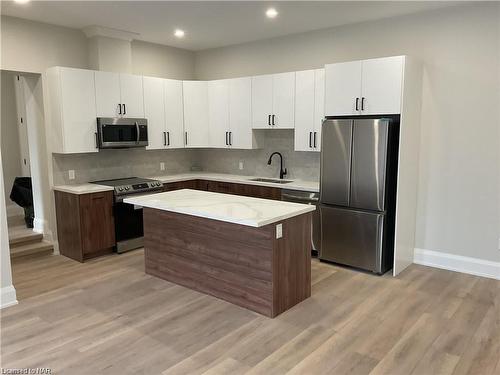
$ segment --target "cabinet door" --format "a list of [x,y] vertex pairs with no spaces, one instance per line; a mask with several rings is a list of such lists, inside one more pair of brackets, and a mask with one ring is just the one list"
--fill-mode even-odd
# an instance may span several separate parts
[[185,142],[186,147],[209,147],[208,114],[208,85],[206,81],[183,81],[184,112]]
[[[326,83],[325,90],[325,116],[334,116],[359,114],[361,95],[361,71],[362,61],[349,62],[325,65],[325,77]],[[356,99],[358,99],[358,110],[356,110]]]
[[273,75],[265,75],[261,76],[252,77],[252,127],[255,129],[266,129],[271,128],[271,117],[273,110]]
[[62,117],[62,125],[64,137],[63,152],[70,153],[97,152],[96,135],[96,108],[94,82],[94,71],[66,68],[60,68],[59,72],[60,76],[60,94]]
[[120,75],[117,73],[95,71],[95,95],[96,101],[97,117],[115,117],[121,114],[119,106],[121,102],[120,95]]
[[273,77],[273,112],[274,118],[272,118],[273,128],[289,129],[293,129],[295,125],[294,117],[295,95],[295,72],[286,72],[288,73],[275,74]]
[[362,64],[362,95],[363,101],[361,114],[365,115],[386,114],[399,114],[401,110],[402,85],[404,58],[403,56],[396,56],[387,58],[364,60]]
[[313,141],[314,151],[321,151],[321,139],[322,125],[325,115],[325,69],[316,69],[315,74],[314,111],[314,126]]
[[165,110],[167,139],[167,148],[184,148],[184,125],[183,102],[183,92],[182,81],[166,79],[164,83]]
[[123,105],[123,116],[131,118],[144,118],[144,108],[143,87],[143,83],[142,76],[133,75],[129,74],[120,74],[120,84],[121,102]]
[[80,219],[81,225],[82,247],[84,256],[96,252],[113,247],[115,244],[115,239],[114,220],[112,211],[113,197],[113,192],[96,193],[80,195]]
[[143,77],[144,95],[144,107],[145,113],[144,115],[148,122],[148,144],[147,149],[162,149],[166,146],[165,119],[163,80],[164,79],[151,77]]
[[229,133],[229,84],[228,80],[216,80],[208,82],[208,103],[209,112],[208,119],[209,131],[210,147],[225,148],[229,147],[229,143],[228,139]]
[[251,77],[243,77],[229,80],[229,99],[230,145],[232,148],[247,149],[253,149],[253,135],[251,117]]
[[313,144],[314,120],[315,104],[315,70],[308,70],[296,72],[296,82],[295,89],[296,93],[295,112],[295,151],[311,151],[314,149]]

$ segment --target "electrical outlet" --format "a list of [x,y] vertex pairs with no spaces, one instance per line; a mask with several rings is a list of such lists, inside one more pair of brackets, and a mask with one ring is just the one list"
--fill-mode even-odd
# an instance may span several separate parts
[[276,239],[282,238],[283,237],[282,224],[282,223],[276,225]]
[[160,170],[163,171],[165,170],[165,163],[164,162],[160,162]]
[[244,166],[244,162],[243,161],[239,161],[239,170],[243,170]]
[[75,178],[75,170],[69,170],[68,173],[69,180],[74,180]]

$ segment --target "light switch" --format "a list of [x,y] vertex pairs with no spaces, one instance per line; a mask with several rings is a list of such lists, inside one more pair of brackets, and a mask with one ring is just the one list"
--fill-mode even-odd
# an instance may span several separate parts
[[75,178],[75,170],[70,170],[69,169],[68,174],[70,180],[74,180]]
[[283,234],[282,227],[282,223],[276,225],[276,239],[282,238]]
[[165,170],[165,163],[164,162],[160,162],[160,170],[163,171]]
[[244,166],[244,165],[243,161],[239,161],[239,170],[243,170]]

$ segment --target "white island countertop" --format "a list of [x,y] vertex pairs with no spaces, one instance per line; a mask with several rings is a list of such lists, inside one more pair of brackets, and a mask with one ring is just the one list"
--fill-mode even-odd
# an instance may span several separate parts
[[133,204],[139,206],[217,220],[254,227],[260,227],[306,213],[314,211],[316,206],[294,203],[211,192],[186,189],[123,199],[125,203]]

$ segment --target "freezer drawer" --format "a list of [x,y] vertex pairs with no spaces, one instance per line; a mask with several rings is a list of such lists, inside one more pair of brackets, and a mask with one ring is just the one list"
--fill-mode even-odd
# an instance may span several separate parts
[[326,206],[322,205],[320,209],[322,233],[320,254],[319,259],[334,262],[367,270],[377,273],[381,273],[383,233],[385,215],[380,214]]

